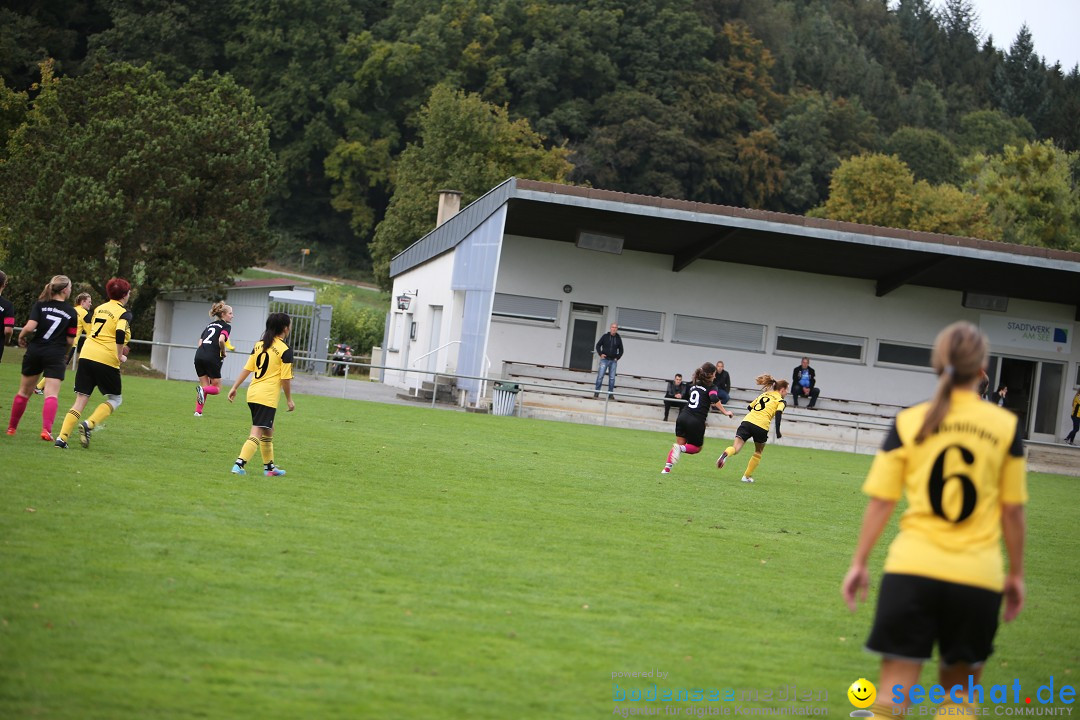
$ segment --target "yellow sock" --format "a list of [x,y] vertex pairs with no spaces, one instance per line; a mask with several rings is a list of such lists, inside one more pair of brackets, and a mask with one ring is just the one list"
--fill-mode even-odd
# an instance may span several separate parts
[[262,460],[264,465],[272,463],[274,459],[274,455],[272,437],[268,437],[264,436],[260,442],[260,448]]
[[728,446],[723,452],[727,454],[730,457],[734,455],[735,453],[733,446]]
[[259,447],[260,440],[254,436],[249,436],[242,448],[239,455],[239,459],[243,460],[245,464],[250,461]]
[[87,421],[88,426],[92,429],[109,417],[112,414],[113,410],[112,406],[107,402],[103,402],[97,407]]
[[37,384],[36,388],[39,390],[43,390],[44,388],[46,377],[42,376]]
[[755,452],[748,463],[744,476],[748,478],[752,477],[760,461],[762,456],[760,452]]
[[65,416],[60,433],[57,437],[66,442],[72,431],[81,418],[81,414],[73,409],[70,409]]
[[904,716],[901,714],[897,714],[893,711],[900,709],[891,705],[880,703],[875,703],[868,708],[874,713],[874,717],[878,720],[895,720]]

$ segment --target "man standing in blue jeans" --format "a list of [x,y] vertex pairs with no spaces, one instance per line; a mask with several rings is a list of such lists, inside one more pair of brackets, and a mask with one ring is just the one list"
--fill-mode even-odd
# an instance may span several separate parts
[[601,336],[596,345],[596,351],[600,358],[598,374],[596,380],[594,398],[598,397],[604,375],[608,373],[608,393],[614,392],[617,362],[623,354],[623,344],[621,338],[617,333],[618,327],[616,323],[612,323],[608,334]]

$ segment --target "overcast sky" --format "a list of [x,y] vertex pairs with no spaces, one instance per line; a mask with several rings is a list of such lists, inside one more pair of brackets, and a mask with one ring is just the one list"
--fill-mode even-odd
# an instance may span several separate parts
[[[1022,24],[1026,22],[1032,34],[1036,53],[1044,58],[1049,66],[1060,60],[1064,72],[1071,70],[1080,60],[1080,0],[971,0],[978,14],[983,36],[992,35],[995,47],[1008,50],[1016,36]],[[940,0],[936,0],[934,4],[939,8],[944,4]]]

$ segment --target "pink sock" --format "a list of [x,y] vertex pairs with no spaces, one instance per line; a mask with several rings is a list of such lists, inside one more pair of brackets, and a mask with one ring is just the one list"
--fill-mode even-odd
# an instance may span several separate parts
[[687,443],[684,447],[684,452],[687,454],[695,454],[701,452],[701,447]]
[[204,394],[209,395],[216,395],[220,393],[220,388],[212,385],[210,386],[204,386],[203,389]]
[[13,397],[11,413],[9,423],[9,429],[16,429],[27,406],[29,399],[17,394]]
[[196,407],[196,412],[201,414],[203,411],[204,407],[204,403],[201,403],[197,402]]
[[42,413],[43,429],[51,434],[52,429],[58,409],[58,397],[45,397]]

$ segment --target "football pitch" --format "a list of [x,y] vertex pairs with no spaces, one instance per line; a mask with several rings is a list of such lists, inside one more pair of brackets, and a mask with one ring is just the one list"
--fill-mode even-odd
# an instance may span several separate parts
[[[847,686],[860,677],[877,680],[878,660],[862,651],[877,595],[852,615],[837,591],[852,552],[866,499],[859,490],[871,457],[769,445],[752,486],[738,482],[750,454],[744,451],[721,473],[712,464],[725,443],[709,437],[702,455],[684,457],[670,476],[659,475],[671,434],[488,416],[297,395],[295,413],[279,412],[274,447],[284,478],[228,474],[251,421],[245,404],[212,397],[201,420],[193,417],[194,383],[126,377],[123,405],[84,449],[56,450],[38,438],[41,398],[33,398],[16,436],[0,438],[0,718],[601,718],[628,706],[613,700],[617,688],[732,688],[744,700],[726,704],[727,710],[792,706],[763,698],[764,691],[808,693],[833,717],[848,716]],[[1080,542],[1075,479],[1033,473],[1029,478],[1027,607],[1016,622],[1002,626],[982,684],[1075,685],[1080,672]],[[718,702],[636,703],[683,717],[724,710]],[[19,368],[9,358],[0,367],[0,412],[6,425]],[[895,518],[873,557],[875,587]],[[57,428],[71,399],[69,375],[62,393]],[[937,681],[928,665],[923,683]]]

